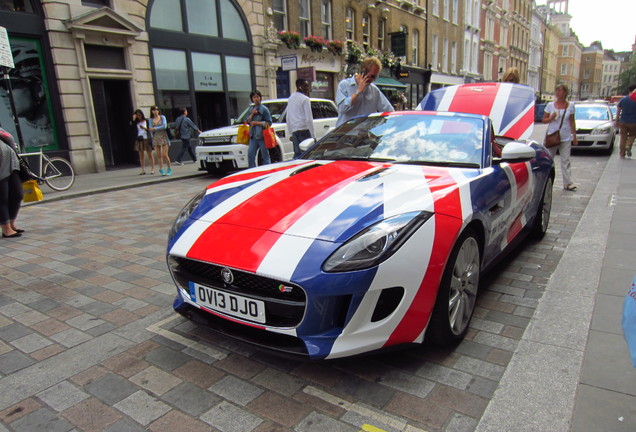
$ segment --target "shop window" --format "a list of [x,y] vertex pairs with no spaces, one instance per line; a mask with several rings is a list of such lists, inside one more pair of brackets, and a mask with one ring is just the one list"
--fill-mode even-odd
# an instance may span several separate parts
[[205,35],[215,37],[219,35],[218,30],[216,1],[212,0],[203,1],[199,0],[186,0],[186,9],[188,28],[189,33]]
[[227,56],[225,60],[225,71],[227,79],[228,93],[230,100],[230,113],[232,118],[237,118],[240,113],[251,103],[249,96],[252,79],[250,70],[250,62],[249,58],[231,56]]
[[150,20],[150,26],[154,28],[183,32],[183,27],[181,17],[181,3],[173,0],[155,0],[151,11]]
[[192,53],[191,57],[194,81],[194,89],[197,91],[223,91],[221,59],[220,55],[200,53]]
[[185,51],[154,48],[153,51],[154,66],[156,77],[157,89],[182,90],[188,90],[189,88],[186,59]]

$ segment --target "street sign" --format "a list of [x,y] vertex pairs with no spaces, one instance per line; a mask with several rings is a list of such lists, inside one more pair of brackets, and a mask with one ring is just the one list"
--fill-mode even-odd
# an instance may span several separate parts
[[297,69],[297,58],[294,54],[294,56],[290,56],[282,57],[281,60],[281,69],[284,71],[294,70]]
[[0,67],[7,67],[11,69],[15,67],[12,53],[6,28],[0,26]]
[[406,56],[406,36],[407,36],[406,32],[396,32],[390,33],[391,39],[391,50],[396,57]]

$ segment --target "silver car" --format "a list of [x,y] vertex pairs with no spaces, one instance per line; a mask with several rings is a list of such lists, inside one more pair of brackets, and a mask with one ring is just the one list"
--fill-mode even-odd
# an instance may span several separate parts
[[581,102],[575,104],[576,133],[578,141],[579,148],[585,148],[601,150],[610,155],[613,149],[616,132],[613,120],[613,115],[608,105],[604,103]]

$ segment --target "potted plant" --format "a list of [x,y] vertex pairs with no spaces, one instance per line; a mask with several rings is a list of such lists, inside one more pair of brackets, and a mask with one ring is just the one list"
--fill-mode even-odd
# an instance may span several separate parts
[[279,31],[278,34],[280,40],[290,49],[296,49],[300,47],[301,39],[299,33],[292,31]]
[[322,37],[310,35],[304,38],[304,42],[307,47],[311,49],[312,52],[320,52],[323,50],[323,46],[327,43],[326,42]]
[[342,41],[336,40],[332,40],[327,42],[327,50],[332,54],[337,56],[342,55],[342,54],[344,50],[344,44]]

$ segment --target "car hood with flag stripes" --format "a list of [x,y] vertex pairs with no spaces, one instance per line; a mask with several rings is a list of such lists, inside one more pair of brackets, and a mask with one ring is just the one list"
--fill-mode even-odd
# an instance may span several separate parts
[[170,253],[208,261],[211,251],[210,244],[217,244],[222,238],[224,243],[261,244],[262,248],[255,247],[265,253],[278,236],[283,234],[338,243],[344,242],[365,228],[388,217],[414,211],[435,211],[461,219],[461,209],[454,205],[435,204],[434,199],[444,203],[444,197],[454,191],[470,177],[478,174],[478,170],[413,166],[365,162],[339,161],[326,162],[293,161],[284,164],[236,174],[210,185],[202,202],[194,213],[188,227],[174,243]]

